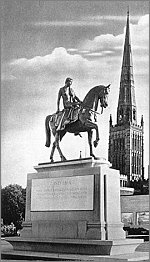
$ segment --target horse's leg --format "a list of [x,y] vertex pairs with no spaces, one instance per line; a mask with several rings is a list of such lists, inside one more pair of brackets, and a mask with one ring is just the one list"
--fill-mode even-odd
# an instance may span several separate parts
[[51,117],[51,115],[48,115],[45,120],[45,126],[46,138],[46,142],[45,146],[48,147],[50,147],[51,139],[51,131],[49,126],[49,122]]
[[55,139],[55,148],[56,146],[59,153],[61,160],[62,161],[66,161],[66,159],[61,150],[59,146],[59,142],[60,136],[58,132],[56,132]]
[[52,124],[51,129],[52,127],[52,132],[55,138],[55,142],[54,140],[51,152],[50,157],[51,162],[54,162],[53,157],[55,149],[57,145],[57,139],[59,139],[58,134],[56,131],[55,125],[54,127]]
[[54,140],[51,152],[50,157],[51,162],[54,162],[53,157],[56,146],[56,142]]
[[60,155],[61,161],[66,161],[67,160],[63,154],[59,146],[59,142],[58,140],[57,147],[58,151]]
[[97,124],[94,123],[88,120],[85,122],[85,126],[88,128],[97,130],[96,131],[96,140],[92,143],[94,143],[94,147],[97,147],[98,143],[100,139],[99,138],[99,132]]
[[97,146],[100,139],[99,136],[99,132],[97,124],[95,124],[96,126],[95,125],[96,135],[96,140],[92,143],[94,143],[94,147],[98,147]]
[[63,130],[59,131],[59,138],[57,142],[57,146],[56,144],[57,148],[57,149],[59,153],[61,160],[62,161],[66,161],[67,160],[63,154],[60,148],[59,143],[62,139],[65,134],[66,134],[66,130]]
[[98,158],[93,154],[92,141],[92,137],[93,131],[91,130],[89,131],[88,132],[88,140],[90,148],[90,156],[94,157],[95,160],[100,159]]
[[89,131],[88,132],[88,141],[90,149],[90,156],[93,156],[94,157],[92,146],[92,137],[93,131],[91,130]]

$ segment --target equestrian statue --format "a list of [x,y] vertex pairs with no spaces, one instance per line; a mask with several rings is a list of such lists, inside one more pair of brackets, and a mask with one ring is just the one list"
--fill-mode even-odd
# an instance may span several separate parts
[[[46,138],[46,142],[45,146],[50,148],[51,140],[51,130],[55,138],[52,148],[51,152],[50,157],[51,162],[54,162],[53,158],[55,149],[57,148],[62,162],[66,160],[66,159],[61,150],[59,144],[63,137],[67,132],[77,135],[81,136],[80,132],[88,132],[88,140],[90,151],[90,155],[95,159],[99,159],[93,154],[92,139],[93,130],[96,129],[96,138],[93,143],[96,148],[99,141],[99,133],[98,126],[95,122],[97,121],[97,113],[98,105],[100,102],[101,112],[102,115],[104,107],[105,109],[108,105],[108,97],[110,90],[110,85],[106,86],[100,85],[93,87],[87,94],[82,103],[80,100],[75,94],[73,90],[69,87],[72,83],[72,78],[67,78],[65,82],[65,86],[60,89],[58,94],[57,105],[57,112],[53,114],[46,117],[45,124]],[[59,103],[62,96],[64,108],[61,112],[59,109]]]

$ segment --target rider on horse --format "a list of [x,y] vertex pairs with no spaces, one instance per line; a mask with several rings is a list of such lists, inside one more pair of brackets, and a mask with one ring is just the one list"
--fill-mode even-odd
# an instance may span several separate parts
[[[55,149],[57,148],[62,161],[65,161],[66,159],[62,152],[60,148],[59,143],[67,132],[75,134],[75,135],[80,134],[80,132],[88,132],[88,141],[90,149],[90,156],[94,157],[94,159],[97,159],[93,153],[92,140],[92,134],[94,129],[96,132],[96,139],[93,141],[94,147],[97,147],[99,140],[99,129],[97,124],[92,121],[91,117],[91,113],[98,114],[97,110],[99,104],[102,108],[101,115],[103,112],[103,108],[106,108],[108,105],[108,95],[110,90],[109,86],[98,85],[89,90],[89,91],[83,100],[82,105],[78,107],[76,105],[75,109],[71,107],[73,104],[65,93],[63,97],[64,104],[64,108],[66,104],[71,106],[68,109],[68,107],[62,111],[56,114],[48,115],[45,120],[46,140],[45,147],[50,147],[51,141],[51,133],[55,136],[55,140],[52,147],[50,158],[51,162],[54,162],[53,157]],[[62,123],[64,123],[62,119],[63,119],[66,110],[73,110],[73,119],[70,124],[64,126]],[[69,88],[72,82],[71,82],[69,78]],[[56,121],[56,117],[60,119],[60,121]],[[66,91],[68,87],[68,82],[66,86]],[[60,91],[59,97],[61,97],[62,96]],[[59,102],[58,103],[58,111],[59,109]],[[61,99],[59,98],[58,101]]]
[[59,105],[60,107],[60,102],[61,96],[63,100],[64,112],[64,113],[62,117],[60,123],[57,129],[57,131],[62,129],[61,128],[67,124],[71,121],[73,120],[73,111],[75,107],[81,103],[80,99],[77,97],[74,91],[70,86],[71,86],[73,80],[72,79],[68,77],[65,81],[65,86],[64,86],[61,88],[59,90],[57,102],[57,112],[55,113],[59,113],[60,112]]

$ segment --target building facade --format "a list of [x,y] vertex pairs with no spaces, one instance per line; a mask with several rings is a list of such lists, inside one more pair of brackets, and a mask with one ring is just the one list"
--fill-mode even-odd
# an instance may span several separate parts
[[149,230],[149,195],[137,195],[131,196],[127,195],[129,196],[121,196],[120,201],[121,199],[121,212],[122,222],[123,222],[125,226],[136,227],[143,227]]
[[144,125],[143,116],[141,116],[141,122],[139,126],[137,123],[137,111],[135,95],[135,91],[133,74],[133,70],[132,57],[130,36],[129,19],[129,10],[127,14],[127,19],[125,39],[123,57],[121,73],[119,95],[117,111],[117,124],[113,125],[112,121],[112,117],[110,114],[109,129],[109,140],[108,159],[112,164],[112,168],[120,170],[120,174],[127,176],[127,186],[129,186],[131,181],[142,179],[144,178],[144,172],[143,161],[144,149],[143,145],[144,143],[143,139],[144,129]]

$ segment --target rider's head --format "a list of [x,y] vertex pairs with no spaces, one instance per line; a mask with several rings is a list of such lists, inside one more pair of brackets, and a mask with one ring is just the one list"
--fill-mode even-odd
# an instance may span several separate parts
[[70,86],[72,84],[73,78],[72,80],[69,76],[67,79],[66,77],[65,84],[66,86]]

